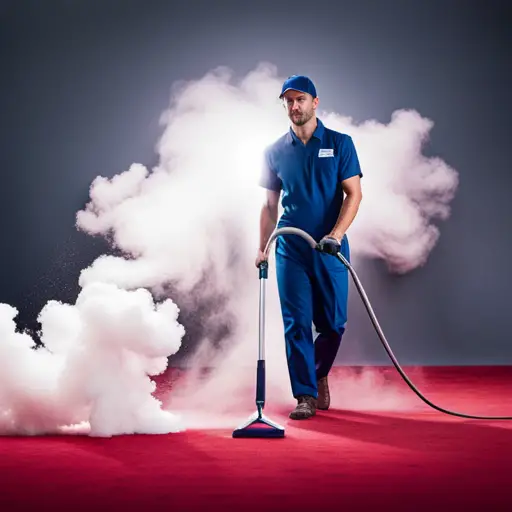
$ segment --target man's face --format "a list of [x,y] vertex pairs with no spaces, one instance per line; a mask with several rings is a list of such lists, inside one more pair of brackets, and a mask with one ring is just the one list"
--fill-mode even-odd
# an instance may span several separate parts
[[318,98],[313,98],[310,94],[299,92],[300,91],[289,90],[284,94],[283,101],[284,104],[287,109],[288,116],[292,123],[298,126],[301,126],[305,124],[312,118],[315,113],[316,108],[318,104]]

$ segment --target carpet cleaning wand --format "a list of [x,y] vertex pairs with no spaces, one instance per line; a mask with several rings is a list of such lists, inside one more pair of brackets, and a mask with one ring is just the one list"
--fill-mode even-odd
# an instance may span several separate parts
[[259,349],[257,365],[256,400],[256,405],[257,411],[243,424],[233,431],[232,437],[236,438],[280,438],[284,437],[285,429],[265,416],[263,412],[265,401],[265,341],[264,337],[265,331],[265,287],[268,276],[268,261],[262,261],[259,266],[260,289],[259,302]]

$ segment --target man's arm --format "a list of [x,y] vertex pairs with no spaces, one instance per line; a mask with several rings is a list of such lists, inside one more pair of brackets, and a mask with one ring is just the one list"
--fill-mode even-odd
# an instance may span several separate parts
[[260,238],[259,251],[264,252],[266,245],[276,226],[278,214],[278,207],[280,195],[280,192],[267,189],[265,199],[261,209],[260,218]]
[[342,182],[343,191],[346,195],[343,202],[336,224],[329,234],[328,236],[337,239],[340,243],[347,230],[352,223],[358,211],[362,198],[361,179],[359,175],[347,179]]

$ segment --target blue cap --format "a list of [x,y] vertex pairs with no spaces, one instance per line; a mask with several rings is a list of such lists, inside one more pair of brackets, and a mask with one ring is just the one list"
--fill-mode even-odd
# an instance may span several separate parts
[[287,90],[294,90],[305,93],[309,93],[314,99],[317,96],[316,89],[312,81],[308,77],[301,75],[292,75],[285,81],[282,87],[282,91],[279,97],[281,99]]

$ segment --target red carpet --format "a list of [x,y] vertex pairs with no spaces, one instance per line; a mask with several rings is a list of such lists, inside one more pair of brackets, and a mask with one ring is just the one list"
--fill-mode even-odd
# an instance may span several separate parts
[[[108,439],[77,437],[0,438],[0,511],[5,512],[34,509],[47,510],[157,510],[186,511],[221,510],[228,506],[237,511],[311,511],[329,508],[334,511],[385,510],[510,510],[512,505],[512,421],[467,420],[446,416],[427,408],[413,394],[411,411],[389,412],[354,411],[333,409],[307,421],[292,422],[286,418],[287,411],[273,409],[270,402],[265,413],[286,427],[286,439],[262,440],[231,439],[231,429],[194,431],[160,436],[125,436]],[[440,405],[473,414],[512,415],[512,367],[444,368],[409,369],[428,397]],[[390,378],[396,383],[398,379],[389,368]]]

